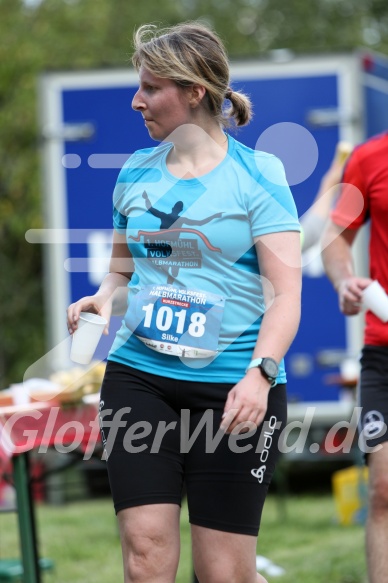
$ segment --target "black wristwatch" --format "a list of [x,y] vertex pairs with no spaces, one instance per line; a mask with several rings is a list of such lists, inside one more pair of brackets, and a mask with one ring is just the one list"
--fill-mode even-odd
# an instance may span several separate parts
[[276,381],[279,371],[279,366],[277,362],[272,358],[268,357],[258,358],[251,361],[246,370],[246,373],[249,369],[257,367],[260,368],[263,374],[270,382],[272,387],[276,385]]

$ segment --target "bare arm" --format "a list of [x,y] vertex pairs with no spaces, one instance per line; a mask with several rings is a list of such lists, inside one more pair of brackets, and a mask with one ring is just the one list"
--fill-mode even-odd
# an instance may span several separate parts
[[302,217],[300,221],[304,233],[302,251],[306,250],[319,242],[320,236],[327,220],[334,201],[338,194],[340,184],[346,157],[340,154],[337,146],[337,152],[329,168],[322,178],[319,188],[312,205]]
[[368,286],[371,281],[369,278],[358,277],[354,274],[354,270],[351,249],[358,231],[357,229],[344,229],[331,221],[324,232],[322,239],[322,258],[327,275],[331,281],[338,294],[340,310],[346,315],[354,315],[359,313],[361,309],[362,295],[363,290]]
[[[267,308],[262,323],[252,358],[267,357],[272,357],[278,362],[284,357],[297,331],[300,318],[301,272],[300,263],[300,236],[298,232],[284,232],[266,235],[259,238],[256,243],[257,253],[262,276]],[[222,425],[229,433],[240,423],[248,421],[257,426],[262,422],[266,412],[270,383],[261,373],[259,367],[248,370],[243,379],[229,392],[225,408],[225,417]],[[233,422],[229,425],[230,419],[228,413],[232,414],[235,410]]]
[[338,193],[338,187],[341,181],[343,169],[343,165],[335,159],[327,172],[326,172],[321,181],[320,186],[315,199],[311,211],[325,219],[328,217],[334,199]]
[[110,318],[112,314],[121,314],[125,312],[127,300],[127,285],[132,275],[134,269],[133,264],[133,260],[127,245],[126,236],[118,233],[114,230],[112,252],[110,261],[109,272],[105,277],[98,291],[92,296],[87,296],[70,305],[67,311],[67,323],[70,335],[77,329],[79,317],[82,311],[87,311],[99,314],[106,319],[108,323],[103,333],[108,334]]
[[283,358],[292,342],[298,329],[300,318],[301,275],[300,258],[300,236],[298,232],[282,232],[263,236],[256,242],[256,246],[261,273],[267,283],[264,287],[265,298],[267,307],[262,323],[253,356],[255,358],[262,356],[271,356],[278,361]]

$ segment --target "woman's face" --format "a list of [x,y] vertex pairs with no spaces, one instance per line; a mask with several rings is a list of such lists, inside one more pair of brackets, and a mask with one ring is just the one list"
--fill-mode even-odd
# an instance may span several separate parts
[[140,86],[133,99],[132,104],[133,109],[140,112],[143,117],[150,136],[155,140],[160,141],[165,140],[175,130],[182,125],[191,123],[191,116],[192,110],[189,104],[188,92],[181,88],[171,80],[157,77],[141,66],[139,74],[140,78]]

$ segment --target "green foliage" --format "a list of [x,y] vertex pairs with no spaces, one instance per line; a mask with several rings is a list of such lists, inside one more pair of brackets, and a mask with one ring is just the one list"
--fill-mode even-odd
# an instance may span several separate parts
[[385,0],[249,0],[173,0],[137,2],[132,0],[44,0],[34,8],[29,8],[20,0],[0,0],[0,161],[0,270],[2,281],[0,288],[0,389],[13,381],[20,381],[26,368],[44,353],[45,324],[42,282],[42,248],[25,243],[24,234],[26,229],[42,227],[39,143],[37,120],[37,77],[42,71],[126,66],[129,60],[132,34],[137,25],[147,22],[161,22],[171,24],[184,20],[200,18],[210,22],[225,40],[230,54],[234,58],[265,56],[268,50],[286,47],[298,52],[348,51],[369,42],[374,50],[388,53],[388,6]]
[[[361,583],[365,582],[364,529],[360,526],[341,527],[336,523],[333,499],[329,496],[312,497],[305,496],[296,498],[288,497],[286,503],[286,516],[279,500],[273,497],[268,498],[265,505],[257,553],[266,557],[287,571],[281,578],[274,578],[263,572],[269,583],[278,581],[284,583]],[[44,505],[38,508],[39,536],[41,555],[55,560],[56,572],[52,575],[47,575],[44,580],[59,583],[102,583],[122,580],[122,564],[118,531],[111,501],[102,499],[81,502],[58,507]],[[187,507],[183,506],[181,525],[181,559],[176,583],[189,583],[191,579],[190,529],[187,516]],[[0,525],[1,558],[18,557],[16,515],[5,514]]]

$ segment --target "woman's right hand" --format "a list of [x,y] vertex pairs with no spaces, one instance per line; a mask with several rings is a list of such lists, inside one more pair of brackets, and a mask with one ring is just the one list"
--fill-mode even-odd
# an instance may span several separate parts
[[81,312],[89,312],[97,314],[107,320],[107,324],[103,332],[106,336],[109,332],[109,324],[112,312],[112,301],[110,296],[96,293],[94,296],[87,296],[70,305],[67,310],[67,326],[70,334],[73,334],[77,330],[79,318]]

